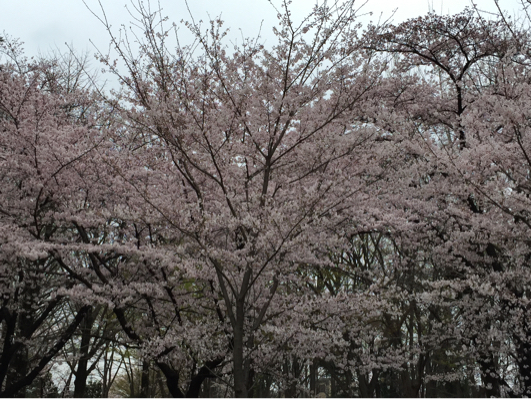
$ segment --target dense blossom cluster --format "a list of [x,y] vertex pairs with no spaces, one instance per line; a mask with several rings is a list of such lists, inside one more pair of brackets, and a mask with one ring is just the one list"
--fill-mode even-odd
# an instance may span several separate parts
[[25,61],[12,39],[0,43],[4,58],[0,71],[0,395],[49,395],[62,388],[63,395],[88,396],[127,395],[188,397],[233,395],[238,397],[331,395],[336,396],[510,396],[531,394],[530,246],[531,208],[531,50],[528,30],[501,15],[485,19],[477,9],[451,16],[427,15],[395,26],[387,24],[358,29],[353,1],[316,8],[299,26],[287,10],[278,13],[277,44],[266,49],[258,39],[227,47],[221,21],[212,21],[205,34],[200,25],[188,25],[197,40],[194,45],[168,48],[169,33],[155,14],[139,1],[137,8],[144,35],[135,54],[125,35],[115,36],[107,24],[119,62],[101,54],[100,61],[119,78],[122,88],[110,94],[96,89],[73,58]]

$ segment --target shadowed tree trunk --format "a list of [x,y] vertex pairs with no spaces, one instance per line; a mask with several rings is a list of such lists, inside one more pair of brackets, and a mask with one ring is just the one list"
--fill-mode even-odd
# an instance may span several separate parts
[[146,398],[150,397],[150,390],[149,369],[149,362],[143,359],[142,364],[141,386],[141,397]]
[[88,363],[90,359],[90,355],[89,353],[91,334],[92,326],[95,320],[94,312],[92,308],[87,312],[87,314],[80,326],[81,333],[80,356],[75,374],[74,391],[74,398],[81,398],[86,396],[86,389],[88,374]]

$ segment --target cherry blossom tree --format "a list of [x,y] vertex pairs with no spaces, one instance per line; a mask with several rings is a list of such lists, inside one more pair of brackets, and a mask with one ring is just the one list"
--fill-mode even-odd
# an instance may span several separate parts
[[[401,158],[408,162],[399,167],[404,182],[398,198],[395,187],[390,191],[394,204],[403,215],[393,225],[401,232],[403,244],[417,251],[410,262],[429,264],[438,272],[426,275],[420,298],[432,315],[446,309],[460,325],[459,330],[448,324],[438,334],[453,343],[456,351],[461,348],[480,370],[486,396],[527,392],[525,354],[528,327],[523,320],[512,315],[525,309],[522,291],[517,286],[527,280],[525,246],[521,241],[523,231],[513,207],[503,208],[494,198],[517,199],[508,179],[502,176],[505,170],[522,170],[522,164],[510,162],[526,145],[513,149],[504,123],[499,123],[502,108],[488,108],[486,104],[499,103],[509,91],[499,90],[506,73],[515,69],[522,75],[526,67],[526,33],[503,19],[485,20],[473,9],[452,17],[429,16],[406,22],[397,27],[373,28],[368,32],[366,49],[395,53],[396,77],[389,80],[388,122],[383,118],[374,121],[389,132],[387,139],[396,143],[397,159]],[[515,377],[509,372],[514,365],[520,370]],[[439,348],[443,342],[436,340],[429,345]],[[506,169],[497,169],[502,159]],[[505,103],[505,110],[517,109]],[[518,79],[509,78],[519,88]],[[424,345],[431,339],[425,336]],[[515,285],[515,275],[520,283]]]
[[[273,363],[281,347],[289,345],[305,357],[320,345],[324,357],[335,341],[341,341],[341,333],[332,328],[317,327],[315,319],[328,320],[330,315],[318,309],[325,302],[308,302],[305,296],[309,293],[302,268],[330,262],[328,252],[340,242],[338,235],[326,233],[348,227],[352,217],[343,210],[360,202],[358,195],[368,183],[361,176],[370,166],[374,129],[365,127],[360,120],[381,74],[381,65],[369,62],[355,47],[355,9],[352,2],[317,7],[301,24],[295,23],[286,4],[279,13],[278,44],[267,50],[256,40],[247,40],[233,49],[223,44],[221,21],[213,21],[205,34],[200,25],[189,25],[197,40],[198,48],[183,46],[169,52],[165,44],[169,33],[157,24],[157,15],[138,3],[139,19],[145,31],[139,54],[133,53],[129,44],[112,36],[116,50],[128,69],[128,74],[121,74],[107,57],[103,59],[124,84],[119,114],[128,133],[120,138],[120,147],[131,149],[114,162],[115,171],[130,188],[129,211],[138,215],[148,213],[164,238],[158,246],[177,253],[179,274],[201,285],[202,294],[225,332],[225,344],[231,360],[235,396],[247,396],[253,385],[253,374],[267,372],[267,364]],[[323,293],[322,301],[337,302],[336,297]]]
[[10,396],[22,392],[41,372],[46,371],[49,363],[68,341],[90,309],[90,305],[81,302],[76,311],[62,319],[58,316],[69,301],[63,292],[74,288],[76,282],[71,279],[68,271],[55,256],[53,241],[57,239],[60,245],[65,236],[65,227],[61,222],[68,204],[79,200],[81,188],[76,192],[75,188],[89,164],[75,168],[94,146],[90,130],[76,124],[64,111],[74,97],[53,95],[42,91],[44,66],[19,60],[19,63],[4,63],[0,71],[1,154],[0,229],[2,303],[1,307],[2,351],[0,359],[0,378],[2,395]]

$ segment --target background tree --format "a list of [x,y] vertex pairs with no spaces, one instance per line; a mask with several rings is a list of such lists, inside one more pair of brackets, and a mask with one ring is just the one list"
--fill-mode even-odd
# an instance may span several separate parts
[[[91,145],[86,142],[90,137],[86,129],[77,126],[68,119],[62,110],[63,100],[43,93],[39,88],[40,78],[39,67],[34,65],[28,73],[19,74],[16,66],[5,64],[0,73],[1,141],[2,188],[0,194],[2,303],[1,314],[3,351],[0,360],[0,378],[3,395],[14,395],[24,390],[39,374],[62,348],[76,329],[89,309],[87,305],[80,306],[77,312],[64,319],[57,319],[58,311],[67,304],[67,298],[60,292],[71,288],[76,284],[53,256],[53,249],[48,244],[52,237],[63,233],[63,226],[53,217],[60,211],[65,199],[65,187],[74,182],[68,172],[72,172],[72,165],[90,151]],[[56,143],[58,139],[62,140],[61,146]]]

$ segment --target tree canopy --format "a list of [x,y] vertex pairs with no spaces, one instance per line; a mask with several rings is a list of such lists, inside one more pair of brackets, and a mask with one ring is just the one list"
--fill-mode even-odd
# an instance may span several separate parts
[[104,18],[114,52],[97,55],[104,68],[116,76],[121,88],[109,91],[99,89],[84,57],[58,55],[37,60],[26,60],[15,40],[0,41],[0,204],[0,396],[107,396],[111,394],[151,397],[291,397],[324,395],[338,397],[508,397],[531,395],[530,261],[531,125],[529,18],[514,22],[505,15],[486,15],[474,7],[452,16],[430,14],[398,24],[359,26],[354,1],[319,4],[300,24],[295,22],[286,1],[278,11],[275,45],[266,48],[257,37],[238,45],[228,42],[221,20],[186,25],[196,40],[191,45],[169,44],[176,28],[142,2],[135,3],[137,32],[115,32]]

